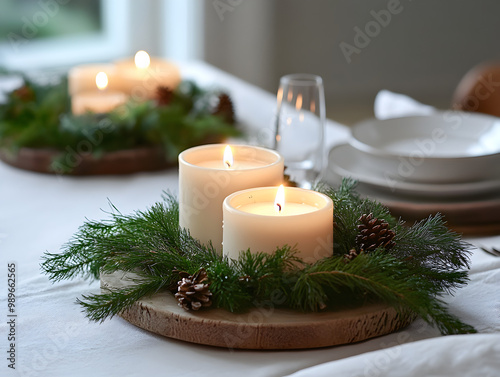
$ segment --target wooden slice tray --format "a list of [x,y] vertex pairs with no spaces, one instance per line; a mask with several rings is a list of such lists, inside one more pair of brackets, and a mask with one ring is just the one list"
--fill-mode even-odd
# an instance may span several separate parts
[[[167,291],[142,299],[134,304],[130,309],[120,314],[122,318],[139,327],[160,335],[189,342],[233,349],[256,349],[265,350],[318,348],[353,343],[394,332],[410,324],[414,318],[398,314],[394,309],[383,304],[374,304],[347,310],[309,313],[266,307],[253,309],[242,314],[234,314],[221,309],[210,309],[197,312],[187,311],[179,307],[173,295]],[[101,276],[101,289],[105,291],[110,288],[119,288],[133,284],[126,273],[119,272]]]
[[[89,154],[69,154],[62,164],[73,169],[69,172],[63,174],[78,175],[113,175],[128,174],[145,171],[153,171],[162,170],[174,165],[166,161],[164,149],[156,147],[144,147],[140,148],[110,152],[103,155],[98,159]],[[52,149],[22,148],[14,155],[7,150],[0,149],[0,160],[14,167],[26,170],[50,174],[61,174],[61,170],[52,170],[51,165],[53,160],[59,155],[59,151]]]

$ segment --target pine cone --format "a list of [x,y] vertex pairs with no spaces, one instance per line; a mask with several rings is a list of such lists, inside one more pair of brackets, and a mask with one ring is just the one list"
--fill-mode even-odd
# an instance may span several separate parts
[[348,254],[344,254],[344,261],[347,263],[351,261],[359,255],[359,253],[355,248],[351,248],[353,249],[350,249]]
[[32,87],[31,87],[27,85],[24,85],[14,91],[13,95],[18,98],[22,101],[25,102],[29,102],[34,100],[35,98],[35,93]]
[[222,117],[227,123],[231,124],[235,124],[235,116],[233,103],[230,97],[226,93],[221,93],[218,97],[218,102],[213,111],[212,112],[213,115],[218,115]]
[[388,250],[396,244],[393,240],[395,236],[395,232],[389,228],[389,224],[383,219],[374,218],[372,213],[368,214],[369,215],[363,214],[358,220],[363,224],[358,225],[359,233],[356,238],[356,244],[359,250],[363,250],[367,252],[372,251],[380,247],[382,247]]
[[159,107],[160,106],[168,106],[171,102],[173,98],[173,92],[169,87],[163,86],[159,86],[156,91],[156,101]]
[[179,273],[179,275],[182,279],[178,283],[177,292],[174,297],[178,300],[179,306],[186,310],[198,310],[203,307],[209,307],[212,303],[211,298],[212,294],[209,289],[210,283],[205,283],[208,279],[205,269],[201,269],[193,275],[183,272]]

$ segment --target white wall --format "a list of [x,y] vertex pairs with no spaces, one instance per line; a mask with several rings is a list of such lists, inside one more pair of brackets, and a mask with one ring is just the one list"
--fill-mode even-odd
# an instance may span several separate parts
[[[482,61],[500,58],[500,2],[493,0],[412,0],[246,0],[242,0],[220,20],[212,6],[206,6],[205,13],[205,57],[207,61],[271,91],[276,91],[280,75],[293,72],[311,72],[324,76],[328,102],[333,103],[347,103],[355,101],[372,101],[377,91],[384,88],[409,94],[423,101],[439,104],[446,104],[458,82],[468,69]],[[364,30],[367,25],[371,25],[374,36],[359,52],[351,55],[352,61],[348,62],[339,45],[344,42],[355,47],[356,27]],[[395,6],[390,22],[377,33],[372,12],[379,12]],[[214,0],[207,0],[205,4],[212,4]],[[219,0],[227,3],[231,0]]]
[[204,57],[206,61],[257,85],[268,89],[272,87],[275,79],[275,60],[274,52],[276,32],[274,22],[275,18],[274,11],[274,2],[267,0],[206,0],[204,13],[205,31],[204,41],[205,45]]

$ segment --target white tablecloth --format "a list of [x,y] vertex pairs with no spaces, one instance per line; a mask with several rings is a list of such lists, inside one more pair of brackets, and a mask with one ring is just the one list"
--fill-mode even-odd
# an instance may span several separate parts
[[[437,331],[418,320],[402,331],[382,337],[351,345],[304,351],[239,351],[196,345],[161,337],[140,329],[117,317],[100,324],[89,323],[74,300],[82,294],[99,291],[99,284],[78,279],[52,284],[39,268],[43,251],[55,252],[73,235],[86,219],[104,219],[107,215],[102,211],[109,209],[108,200],[124,213],[146,208],[159,200],[163,189],[177,193],[177,170],[116,177],[64,177],[45,175],[19,170],[0,163],[0,317],[0,376],[144,376],[151,374],[174,376],[231,376],[235,375],[282,376],[293,374],[297,376],[407,376],[440,375],[495,376],[499,374],[500,328],[500,260],[478,250],[472,257],[471,283],[454,297],[447,297],[451,312],[478,329],[481,334],[440,337]],[[202,63],[183,64],[183,77],[194,77],[201,85],[214,85],[229,89],[236,105],[237,115],[256,131],[253,142],[268,139],[274,112],[274,96]],[[8,369],[8,342],[7,264],[16,263],[16,370]],[[328,127],[329,144],[344,141],[348,135],[348,129],[330,121]],[[500,236],[470,240],[476,244],[500,246]]]

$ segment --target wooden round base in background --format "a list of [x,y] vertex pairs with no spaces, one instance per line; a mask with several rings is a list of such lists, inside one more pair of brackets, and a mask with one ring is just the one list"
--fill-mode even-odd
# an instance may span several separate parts
[[162,148],[154,147],[144,147],[132,149],[112,152],[108,152],[97,158],[89,154],[67,153],[63,160],[52,165],[53,162],[61,152],[53,149],[20,148],[16,154],[0,148],[0,160],[10,165],[21,169],[43,173],[52,174],[89,175],[111,175],[128,174],[146,171],[155,171],[165,169],[175,165],[165,160],[165,153]]
[[[122,318],[139,327],[160,335],[189,342],[233,349],[258,349],[265,350],[318,348],[352,343],[387,334],[409,325],[413,319],[410,315],[399,315],[393,308],[383,304],[373,304],[353,309],[312,313],[304,313],[297,311],[271,308],[267,306],[256,308],[241,314],[234,314],[221,309],[211,309],[198,311],[186,311],[178,306],[175,298],[168,290],[140,300],[128,310],[120,314]],[[133,284],[126,273],[119,272],[101,276],[101,289],[105,291],[110,288],[120,288]]]

